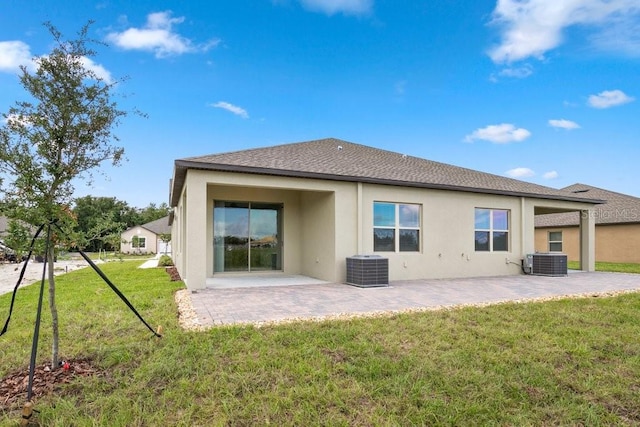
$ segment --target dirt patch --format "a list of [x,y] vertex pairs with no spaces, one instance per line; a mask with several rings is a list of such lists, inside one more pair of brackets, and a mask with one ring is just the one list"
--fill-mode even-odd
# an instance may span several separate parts
[[[76,378],[103,375],[103,372],[93,366],[92,361],[85,359],[68,360],[64,366],[52,371],[50,363],[35,367],[34,378],[32,390],[32,401],[36,401],[37,399],[51,394],[60,392],[63,385],[69,383]],[[0,410],[5,411],[10,411],[20,409],[27,400],[27,390],[29,378],[29,368],[23,368],[8,375],[0,381]]]

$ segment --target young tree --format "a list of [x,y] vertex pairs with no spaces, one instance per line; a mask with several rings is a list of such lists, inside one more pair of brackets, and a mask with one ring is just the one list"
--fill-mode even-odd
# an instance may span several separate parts
[[21,260],[23,255],[27,252],[34,231],[32,230],[25,224],[15,220],[9,220],[6,236],[4,239],[4,243],[13,250],[17,261]]
[[167,242],[168,244],[171,240],[171,233],[160,233],[158,236],[159,239],[165,244],[164,247],[165,251],[164,252],[165,256],[167,253]]
[[[53,50],[47,55],[35,58],[35,72],[25,66],[21,67],[20,83],[30,96],[29,101],[19,101],[3,115],[5,124],[0,128],[0,171],[4,172],[0,179],[0,193],[3,211],[9,216],[35,226],[55,221],[66,230],[71,230],[77,221],[70,210],[75,178],[83,178],[91,182],[93,171],[106,161],[118,166],[123,157],[124,149],[113,144],[119,140],[112,131],[128,113],[119,109],[113,98],[117,82],[106,80],[94,72],[90,59],[97,53],[87,46],[96,42],[88,37],[91,21],[81,28],[76,39],[66,41],[60,31],[50,23],[45,23],[55,42]],[[54,246],[66,237],[54,231],[47,255],[49,291],[49,305],[52,317],[53,340],[52,353],[52,369],[58,368],[58,319],[55,301],[55,279],[53,274]]]

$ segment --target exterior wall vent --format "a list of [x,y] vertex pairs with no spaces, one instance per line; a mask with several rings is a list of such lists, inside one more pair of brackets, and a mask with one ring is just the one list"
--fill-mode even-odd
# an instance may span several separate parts
[[389,282],[389,276],[388,259],[377,255],[357,255],[346,258],[347,270],[347,278],[346,283],[350,285],[366,288],[367,287],[375,287],[388,286]]

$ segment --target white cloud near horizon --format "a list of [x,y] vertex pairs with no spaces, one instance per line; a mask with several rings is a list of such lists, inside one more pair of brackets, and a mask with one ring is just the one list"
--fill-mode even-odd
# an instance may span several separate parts
[[198,45],[194,44],[191,40],[181,35],[174,31],[173,26],[184,22],[185,17],[172,17],[172,11],[164,11],[147,14],[147,23],[141,28],[132,27],[122,32],[112,32],[107,35],[106,39],[121,48],[127,50],[140,50],[153,52],[156,58],[163,58],[175,55],[206,51],[220,43],[218,39],[214,39],[204,44]]
[[563,119],[550,119],[548,122],[549,125],[555,128],[560,128],[568,130],[579,129],[580,127],[577,123],[569,120]]
[[512,178],[526,178],[535,176],[535,172],[529,168],[523,167],[519,167],[517,168],[511,169],[505,172],[506,175]]
[[0,71],[10,73],[19,73],[21,65],[28,67],[26,68],[34,69],[35,67],[29,45],[21,41],[2,41],[0,44]]
[[208,104],[212,107],[216,108],[220,108],[228,111],[245,119],[249,118],[248,112],[244,109],[240,107],[224,101],[220,101],[216,103]]
[[373,6],[373,0],[299,0],[303,7],[311,11],[324,13],[330,16],[338,13],[342,13],[346,15],[365,15],[371,13]]
[[603,91],[596,95],[590,95],[588,99],[588,105],[594,108],[604,109],[624,104],[631,102],[635,100],[635,98],[627,95],[621,90],[613,90],[609,91]]
[[491,125],[477,129],[470,134],[464,137],[464,142],[472,142],[475,140],[484,140],[499,144],[506,144],[512,142],[518,142],[527,139],[531,134],[529,131],[523,128],[516,128],[516,125],[504,123],[497,125]]
[[[525,167],[518,167],[509,170],[505,172],[505,175],[517,179],[530,178],[536,176],[536,172],[529,168]],[[545,172],[541,177],[546,180],[556,179],[559,175],[556,170]]]
[[501,40],[499,45],[491,49],[488,54],[495,63],[510,63],[532,57],[542,59],[546,52],[559,46],[563,41],[563,33],[568,27],[578,26],[591,31],[587,39],[598,48],[609,51],[618,51],[640,56],[640,2],[633,0],[498,0],[494,10],[491,23],[499,27],[501,31]]

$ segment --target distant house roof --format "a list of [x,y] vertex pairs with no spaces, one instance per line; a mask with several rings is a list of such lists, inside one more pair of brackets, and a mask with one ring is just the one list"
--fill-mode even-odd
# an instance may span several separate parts
[[194,169],[270,175],[404,186],[517,196],[531,196],[540,198],[595,203],[603,202],[581,194],[576,194],[500,176],[379,149],[332,138],[318,140],[181,159],[176,160],[170,198],[171,206],[176,206],[185,180],[187,169]]
[[[573,193],[605,200],[606,204],[596,206],[594,210],[595,224],[611,224],[640,223],[640,198],[611,191],[583,184],[578,183],[561,189]],[[535,227],[550,227],[573,226],[579,225],[579,212],[568,212],[552,214],[537,215],[535,219]]]
[[[140,226],[158,235],[161,234],[171,234],[171,228],[169,224],[169,216],[166,216],[159,219],[140,225]],[[129,230],[136,227],[132,227],[127,230]]]
[[146,229],[156,234],[167,234],[171,233],[171,228],[169,225],[169,215],[142,225]]

